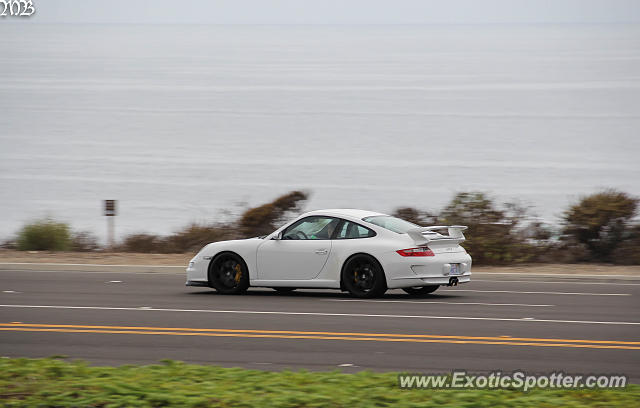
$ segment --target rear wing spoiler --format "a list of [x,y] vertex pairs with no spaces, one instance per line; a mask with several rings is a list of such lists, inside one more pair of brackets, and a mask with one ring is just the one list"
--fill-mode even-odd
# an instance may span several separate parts
[[[421,227],[409,230],[407,234],[414,240],[416,245],[426,245],[432,242],[453,243],[458,244],[464,241],[465,239],[463,231],[467,229],[467,226],[454,225],[452,226],[435,226]],[[448,235],[442,235],[435,232],[442,229],[448,229]]]

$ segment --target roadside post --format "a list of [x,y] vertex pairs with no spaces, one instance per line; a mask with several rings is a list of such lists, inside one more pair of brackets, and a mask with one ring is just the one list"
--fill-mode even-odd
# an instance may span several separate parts
[[115,231],[115,227],[116,205],[116,200],[104,200],[104,214],[107,218],[108,242],[109,247],[113,248],[115,244],[115,237],[114,239]]

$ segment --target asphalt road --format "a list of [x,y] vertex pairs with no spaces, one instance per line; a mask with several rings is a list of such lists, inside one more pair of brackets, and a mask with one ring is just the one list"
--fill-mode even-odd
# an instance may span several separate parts
[[428,297],[412,298],[400,291],[389,291],[382,299],[358,300],[336,291],[300,290],[284,296],[268,289],[251,289],[245,296],[222,296],[206,288],[185,287],[183,274],[22,271],[0,271],[0,355],[12,357],[39,357],[63,355],[100,364],[153,363],[165,358],[197,363],[260,369],[363,370],[432,373],[463,369],[475,372],[526,370],[532,373],[550,373],[554,371],[582,374],[626,374],[635,383],[640,382],[640,279],[602,278],[523,277],[510,275],[476,275],[471,283],[453,288],[442,288]]

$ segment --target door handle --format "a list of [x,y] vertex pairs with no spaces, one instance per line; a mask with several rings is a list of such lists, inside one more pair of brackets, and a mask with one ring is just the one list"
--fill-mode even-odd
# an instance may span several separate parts
[[328,251],[326,250],[328,249],[319,249],[315,251],[316,254],[321,255],[326,255]]

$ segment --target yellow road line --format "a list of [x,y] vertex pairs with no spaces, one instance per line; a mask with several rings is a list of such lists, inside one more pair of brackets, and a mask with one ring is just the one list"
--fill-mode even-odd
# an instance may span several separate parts
[[110,334],[129,334],[187,336],[226,337],[263,338],[326,340],[367,341],[392,342],[431,343],[468,344],[502,345],[519,346],[556,347],[577,348],[610,349],[640,350],[640,347],[617,345],[585,344],[552,343],[499,341],[462,340],[444,339],[407,338],[395,337],[390,338],[380,337],[343,336],[309,335],[289,335],[269,333],[268,334],[226,333],[171,331],[133,330],[80,329],[48,328],[24,327],[15,324],[14,327],[0,327],[0,331],[50,332],[61,333],[87,333]]
[[47,328],[59,328],[125,330],[144,330],[182,332],[204,332],[227,333],[246,333],[269,334],[306,335],[353,336],[416,338],[441,339],[476,340],[517,341],[550,342],[602,344],[636,345],[640,345],[640,342],[628,341],[596,340],[572,339],[544,338],[525,338],[505,336],[494,337],[482,336],[438,335],[414,334],[380,333],[344,332],[304,331],[272,330],[240,329],[181,328],[171,327],[127,326],[83,325],[49,324],[0,323],[0,327],[24,327]]

